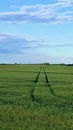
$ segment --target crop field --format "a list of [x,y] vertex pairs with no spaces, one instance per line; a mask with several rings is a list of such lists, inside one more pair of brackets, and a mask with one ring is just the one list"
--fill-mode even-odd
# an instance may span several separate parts
[[0,65],[0,130],[73,130],[73,66],[57,65],[21,65],[14,64],[16,65]]

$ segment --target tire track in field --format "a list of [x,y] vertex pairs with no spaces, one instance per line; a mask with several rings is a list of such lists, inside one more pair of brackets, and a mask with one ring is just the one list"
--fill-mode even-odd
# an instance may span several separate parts
[[43,66],[44,75],[45,73],[46,82],[52,95],[58,98],[64,98],[62,96],[56,95],[53,89],[50,84],[49,80],[48,79],[47,72],[46,74],[45,70]]
[[[44,68],[41,67],[40,70],[37,75],[34,81],[34,86],[33,84],[32,89],[30,93],[31,93],[32,102],[34,102],[34,101],[38,103],[40,103],[40,99],[38,98],[39,99],[35,98],[34,93],[36,87],[38,82],[39,82],[39,77],[41,73],[41,70],[43,70],[45,76],[46,82],[45,80],[46,84],[47,82],[46,87],[48,86],[50,91],[53,96],[56,96],[53,89],[52,89],[50,84],[46,73]],[[30,108],[30,107],[32,103],[28,105],[27,109]]]
[[41,73],[42,75],[41,71],[42,72],[41,70],[43,70],[43,74],[45,75],[45,83],[46,81],[45,87],[48,87],[51,94],[56,97],[59,98],[63,98],[63,97],[56,95],[52,87],[51,86],[49,81],[48,78],[47,74],[44,67],[41,67],[34,81],[34,83],[32,87],[32,91],[31,89],[30,94],[32,100],[30,104],[25,108],[28,109],[32,106],[33,101],[34,102],[38,102],[36,103],[41,104],[41,100],[38,95],[37,99],[34,94],[35,88],[36,88],[39,81],[39,77]]
[[[34,81],[34,85],[32,86],[32,90],[30,92],[32,100],[33,103],[35,100],[34,94],[35,88],[38,82],[38,81],[41,71],[42,68],[40,68],[40,70],[37,75]],[[27,108],[27,109],[30,108],[30,107],[32,103],[28,105]]]
[[36,87],[38,82],[39,82],[39,77],[41,73],[41,70],[43,70],[45,76],[46,82],[45,80],[46,84],[46,88],[48,85],[48,87],[50,91],[53,96],[57,96],[54,92],[54,90],[52,88],[48,79],[47,73],[45,71],[44,67],[41,67],[34,81],[34,83],[32,87],[32,91],[31,89],[30,93],[32,101],[26,108],[27,108],[27,109],[31,107],[33,101],[34,102],[40,103],[40,99],[38,98],[39,99],[35,98],[34,93]]
[[43,69],[45,76],[46,82],[52,95],[55,96],[56,96],[56,95],[50,84],[50,82],[49,82],[47,74],[44,68]]
[[34,85],[32,90],[31,91],[31,95],[32,101],[35,101],[34,94],[35,88],[39,78],[41,71],[41,67],[40,70],[37,75],[35,81],[34,80],[35,85]]

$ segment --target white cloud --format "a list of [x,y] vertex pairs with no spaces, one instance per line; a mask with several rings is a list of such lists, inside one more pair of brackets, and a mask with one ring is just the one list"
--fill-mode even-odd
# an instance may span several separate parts
[[8,21],[12,23],[20,23],[24,22],[25,24],[25,22],[30,23],[57,23],[68,22],[72,22],[73,20],[73,0],[58,0],[58,2],[50,4],[44,5],[45,4],[41,5],[43,4],[35,5],[24,6],[20,7],[20,9],[18,11],[14,12],[1,12],[0,15],[0,21]]

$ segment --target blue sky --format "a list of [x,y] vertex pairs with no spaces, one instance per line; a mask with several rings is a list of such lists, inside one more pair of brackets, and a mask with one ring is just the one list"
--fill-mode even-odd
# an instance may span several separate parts
[[32,0],[28,1],[24,0],[13,0],[15,1],[9,0],[4,0],[0,1],[0,63],[16,63],[14,62],[21,63],[41,63],[45,62],[56,63],[73,63],[73,0],[50,0],[52,1],[44,0]]

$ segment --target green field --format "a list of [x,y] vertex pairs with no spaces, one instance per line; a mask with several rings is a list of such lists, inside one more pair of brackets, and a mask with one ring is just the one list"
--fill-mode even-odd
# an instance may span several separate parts
[[73,130],[73,68],[72,66],[58,65],[0,65],[0,130]]

